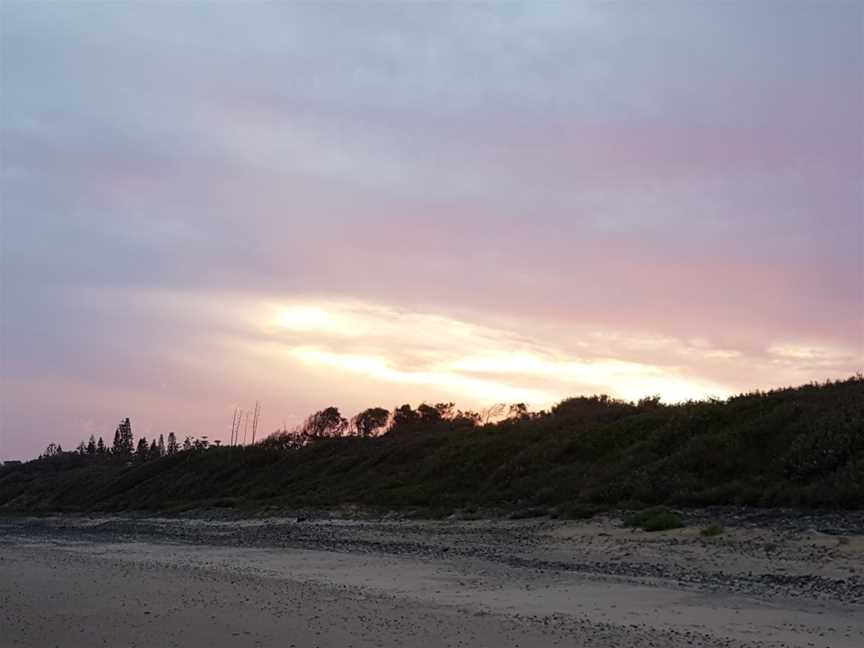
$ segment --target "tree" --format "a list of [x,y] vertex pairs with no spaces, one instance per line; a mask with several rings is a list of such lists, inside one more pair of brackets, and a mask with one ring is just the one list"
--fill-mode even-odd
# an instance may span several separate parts
[[168,436],[168,440],[166,450],[167,455],[172,456],[178,452],[179,448],[177,440],[175,434],[171,431]]
[[130,419],[126,418],[118,427],[115,433],[113,449],[114,454],[121,457],[130,457],[135,447],[134,442]]
[[475,427],[480,424],[482,419],[481,415],[477,412],[470,410],[463,411],[459,410],[451,419],[454,425]]
[[188,451],[192,449],[193,445],[192,443],[192,439],[187,435],[184,440],[182,447],[184,451]]
[[137,448],[135,454],[135,459],[140,462],[145,462],[148,457],[148,444],[146,438],[142,436],[138,441]]
[[503,403],[498,403],[490,406],[481,412],[484,425],[487,424],[497,419],[499,419],[503,416],[507,409],[507,405]]
[[420,416],[408,403],[394,409],[391,430],[407,427],[412,425],[419,421]]
[[357,435],[364,438],[373,436],[376,431],[386,426],[389,418],[389,411],[380,407],[373,407],[362,411],[355,416],[352,420],[352,427]]
[[148,451],[147,460],[154,460],[160,458],[160,454],[158,445],[155,439],[151,443]]
[[341,436],[348,427],[348,421],[343,417],[335,406],[331,406],[312,415],[304,422],[301,431],[308,441],[315,441],[327,438],[332,438]]
[[515,404],[511,404],[508,409],[508,419],[517,420],[524,420],[530,418],[530,416],[527,405],[524,403],[519,403]]
[[107,450],[102,437],[100,436],[97,443],[96,448],[97,455],[106,455]]
[[87,450],[86,451],[86,446],[83,441],[81,442],[80,442],[76,449],[76,451],[79,455],[83,456],[86,454]]
[[62,449],[59,445],[52,442],[47,446],[45,452],[39,458],[44,458],[56,456],[62,452]]
[[441,418],[440,414],[437,409],[425,403],[421,403],[416,410],[419,417],[419,422],[427,424],[440,422]]
[[301,430],[298,428],[291,431],[284,429],[278,430],[273,433],[261,441],[259,445],[265,448],[280,451],[294,450],[303,446],[306,440]]
[[159,458],[166,456],[166,449],[164,437],[161,433],[159,436],[157,448]]
[[417,408],[417,413],[419,416],[419,421],[424,424],[432,424],[441,422],[452,417],[454,407],[454,403],[440,403],[433,405],[428,405],[424,403]]
[[637,404],[638,407],[644,409],[656,409],[662,406],[661,403],[661,395],[654,395],[652,396],[647,396],[640,399]]
[[96,441],[93,435],[90,435],[87,445],[86,449],[86,453],[91,456],[95,455],[97,451]]

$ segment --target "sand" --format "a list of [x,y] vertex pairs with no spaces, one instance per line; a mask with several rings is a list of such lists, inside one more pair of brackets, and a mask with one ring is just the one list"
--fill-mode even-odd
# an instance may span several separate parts
[[43,519],[0,518],[0,647],[183,646],[239,647],[248,646],[320,647],[377,646],[604,647],[749,646],[854,647],[864,646],[864,543],[858,529],[743,524],[712,540],[703,539],[694,528],[653,534],[623,529],[614,518],[583,523],[551,521],[448,521],[444,522],[268,519],[56,518]]

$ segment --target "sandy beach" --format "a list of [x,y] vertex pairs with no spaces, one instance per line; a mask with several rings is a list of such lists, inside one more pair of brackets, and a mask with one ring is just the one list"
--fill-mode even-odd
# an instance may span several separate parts
[[361,520],[287,515],[252,519],[213,515],[179,519],[132,516],[0,518],[0,647],[180,646],[293,646],[297,647],[400,646],[550,646],[605,647],[745,646],[856,647],[864,644],[864,521],[860,515],[809,516],[724,513],[727,531],[715,538],[700,537],[698,513],[686,529],[654,533],[623,528],[615,517],[575,523],[555,520]]

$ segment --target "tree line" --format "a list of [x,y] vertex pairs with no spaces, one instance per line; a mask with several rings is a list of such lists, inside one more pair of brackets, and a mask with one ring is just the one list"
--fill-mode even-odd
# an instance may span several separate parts
[[[457,410],[453,402],[430,404],[424,403],[415,408],[408,404],[395,407],[392,411],[381,407],[366,408],[351,418],[344,417],[336,406],[330,406],[314,413],[293,429],[280,429],[254,444],[265,449],[284,450],[303,447],[322,440],[344,437],[369,438],[386,434],[402,434],[430,429],[435,426],[471,428],[495,421],[520,420],[543,415],[547,412],[531,413],[525,404],[495,404],[481,411]],[[207,436],[197,437],[187,436],[181,444],[173,432],[150,440],[143,436],[135,440],[130,419],[126,417],[116,428],[111,446],[106,444],[103,438],[91,435],[88,440],[79,443],[74,453],[84,457],[127,462],[144,462],[191,450],[203,450],[222,446],[219,440],[210,442]],[[54,457],[66,454],[59,443],[50,443],[38,459]]]
[[[602,396],[568,398],[542,412],[530,412],[524,405],[501,405],[482,412],[462,411],[447,403],[368,408],[349,418],[332,405],[315,412],[290,431],[287,426],[255,444],[222,447],[189,438],[171,451],[182,454],[150,462],[162,454],[160,439],[136,439],[125,419],[118,427],[114,444],[84,443],[78,452],[63,452],[54,460],[0,468],[0,508],[10,502],[21,510],[58,507],[105,508],[166,507],[195,502],[234,506],[274,500],[305,506],[356,504],[393,507],[430,507],[444,511],[460,507],[550,507],[578,511],[610,506],[674,505],[823,506],[861,508],[864,502],[864,375],[847,379],[744,394],[727,398],[664,404],[656,396],[633,402]],[[90,464],[102,463],[100,479],[69,480],[65,471],[88,470]],[[126,479],[127,470],[141,475],[145,479]]]
[[258,444],[264,447],[286,450],[303,447],[322,440],[346,437],[368,438],[384,435],[396,435],[427,430],[443,426],[462,429],[475,427],[495,421],[514,420],[523,420],[544,415],[545,412],[532,413],[524,403],[514,404],[496,404],[481,412],[455,409],[455,403],[420,404],[416,409],[405,403],[391,411],[379,406],[365,409],[350,419],[344,417],[336,406],[330,406],[312,414],[303,423],[291,430],[285,429],[277,430]]
[[[634,403],[604,395],[582,396],[565,399],[549,410],[531,412],[525,403],[493,405],[482,411],[460,410],[452,403],[423,403],[415,408],[406,403],[391,410],[378,406],[367,408],[350,418],[344,417],[337,406],[329,406],[310,415],[299,425],[292,429],[282,428],[251,445],[266,450],[282,451],[302,448],[328,439],[347,438],[367,439],[382,436],[397,436],[431,431],[462,430],[540,420],[548,417],[567,418],[599,417],[599,421],[612,420],[624,415],[662,410],[681,411],[708,410],[725,402],[734,402],[739,399],[765,397],[786,391],[780,389],[764,392],[756,391],[722,401],[715,399],[671,405],[661,403],[659,396],[645,397]],[[79,443],[75,454],[126,462],[143,462],[174,455],[181,451],[204,450],[221,447],[218,439],[211,443],[206,435],[199,438],[187,436],[181,444],[173,433],[150,440],[143,436],[135,441],[129,417],[118,424],[111,446],[91,435],[88,441]],[[39,459],[65,454],[60,444],[51,443]],[[246,445],[239,442],[236,411],[229,445]],[[862,377],[858,375],[848,381],[861,383]],[[819,387],[818,382],[808,386]],[[258,406],[256,402],[256,426]]]
[[[167,434],[167,440],[163,433],[149,441],[144,435],[135,440],[130,419],[127,417],[119,424],[114,433],[113,442],[110,446],[105,443],[103,438],[91,435],[87,441],[81,441],[73,453],[85,457],[107,459],[126,462],[143,462],[177,454],[178,452],[196,449],[206,449],[211,446],[206,435],[199,438],[187,436],[181,444],[173,431]],[[52,442],[38,458],[43,459],[60,456],[65,453],[61,444]],[[213,445],[219,445],[218,441]]]

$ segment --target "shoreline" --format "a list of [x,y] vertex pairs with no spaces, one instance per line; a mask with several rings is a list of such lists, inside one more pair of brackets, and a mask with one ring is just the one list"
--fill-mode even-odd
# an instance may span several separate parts
[[[442,623],[478,639],[462,645],[694,646],[856,646],[864,642],[864,534],[858,526],[863,516],[847,513],[790,518],[769,526],[747,519],[714,538],[701,537],[698,526],[653,533],[621,527],[618,519],[603,517],[585,521],[535,520],[378,520],[281,517],[241,518],[216,514],[196,517],[100,516],[0,517],[0,569],[38,601],[41,589],[27,565],[51,565],[51,570],[90,570],[108,584],[130,570],[147,574],[154,587],[180,587],[190,573],[203,580],[199,596],[213,588],[228,597],[249,596],[249,627],[276,632],[248,645],[276,645],[277,626],[287,624],[300,636],[316,622],[302,609],[287,620],[270,610],[272,588],[305,588],[321,609],[334,613],[357,606],[356,619],[371,614],[386,617],[399,608],[406,618],[425,619],[414,643],[401,643],[400,634],[348,620],[297,646],[384,645],[459,645],[456,635],[439,636]],[[211,645],[245,645],[229,632],[227,644],[203,630],[190,634],[177,626],[182,645],[192,645],[206,635]],[[62,617],[64,597],[69,595],[70,576],[42,602]],[[150,600],[126,579],[114,594]],[[114,606],[99,590],[76,595],[94,598],[94,605]],[[128,632],[125,622],[105,632]],[[8,646],[46,645],[17,640]],[[13,596],[0,585],[0,595],[13,602]]]

